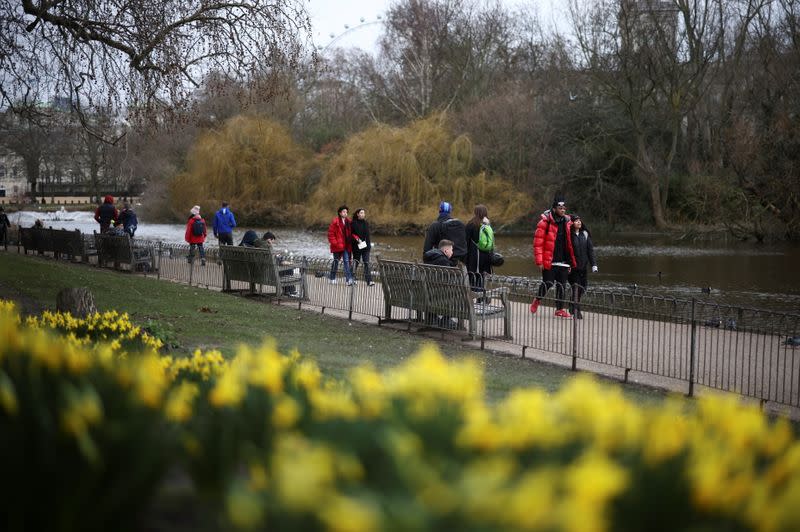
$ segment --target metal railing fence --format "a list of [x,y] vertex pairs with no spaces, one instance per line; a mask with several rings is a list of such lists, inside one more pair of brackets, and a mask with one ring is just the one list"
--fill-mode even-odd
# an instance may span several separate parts
[[[582,319],[565,319],[554,314],[558,305],[569,309],[577,293],[567,284],[560,302],[552,288],[542,298],[536,314],[532,314],[529,306],[538,293],[541,281],[528,278],[487,275],[471,284],[482,284],[487,293],[477,292],[471,304],[462,295],[450,297],[449,292],[461,294],[462,282],[452,277],[410,279],[405,293],[393,294],[388,316],[382,277],[376,256],[370,265],[372,285],[367,282],[363,265],[356,272],[354,284],[348,284],[341,263],[333,276],[331,258],[293,256],[294,274],[305,276],[305,296],[297,298],[297,305],[346,312],[349,319],[356,315],[375,318],[379,323],[389,320],[404,322],[408,328],[473,332],[471,339],[504,343],[521,348],[523,358],[529,348],[570,357],[574,369],[578,360],[624,369],[626,379],[630,370],[684,382],[691,396],[697,385],[800,408],[800,315],[719,304],[709,300],[681,299],[632,292],[588,289],[578,303]],[[190,245],[134,239],[133,247],[153,249],[156,267],[137,273],[211,289],[223,289],[223,267],[217,246],[205,247],[205,265],[190,253]],[[436,299],[436,310],[426,312],[415,306],[414,299],[422,297],[419,284],[427,282]],[[468,305],[472,305],[473,331],[470,330]],[[503,319],[494,319],[502,307]]]

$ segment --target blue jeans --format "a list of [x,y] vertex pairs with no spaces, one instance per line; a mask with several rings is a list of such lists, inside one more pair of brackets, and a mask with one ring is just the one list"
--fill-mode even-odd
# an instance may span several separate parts
[[330,276],[330,280],[335,280],[339,262],[342,259],[346,280],[349,281],[353,281],[353,275],[351,269],[351,259],[350,252],[346,251],[342,252],[337,252],[333,253],[333,258]]

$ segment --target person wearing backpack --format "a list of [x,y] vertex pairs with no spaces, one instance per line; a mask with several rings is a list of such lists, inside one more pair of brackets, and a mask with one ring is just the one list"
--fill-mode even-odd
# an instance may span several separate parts
[[484,288],[483,275],[492,272],[491,257],[494,247],[494,235],[488,217],[488,209],[484,204],[475,205],[473,218],[467,223],[465,230],[467,245],[466,267],[470,277],[470,283],[474,291]]
[[196,205],[191,208],[191,216],[187,222],[185,234],[185,241],[190,244],[189,254],[187,258],[188,262],[192,263],[194,258],[195,248],[198,248],[202,266],[206,264],[204,247],[204,243],[207,235],[207,229],[205,220],[200,215],[200,207]]
[[439,215],[436,221],[430,224],[426,231],[426,236],[423,248],[423,254],[432,249],[437,248],[441,240],[446,239],[453,242],[453,255],[451,259],[452,265],[456,265],[458,261],[465,263],[467,259],[467,243],[464,223],[458,219],[451,216],[452,206],[448,201],[441,201],[439,205]]

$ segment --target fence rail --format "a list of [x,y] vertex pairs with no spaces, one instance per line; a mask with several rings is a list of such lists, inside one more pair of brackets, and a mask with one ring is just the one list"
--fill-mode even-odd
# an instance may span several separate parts
[[[479,319],[476,336],[483,348],[484,341],[501,342],[521,348],[522,356],[532,349],[570,357],[574,369],[578,360],[623,369],[626,377],[631,370],[687,383],[690,396],[698,385],[789,406],[800,407],[800,315],[719,304],[709,300],[681,299],[631,292],[588,289],[578,304],[584,319],[565,319],[554,315],[555,307],[568,305],[576,295],[569,285],[565,287],[560,302],[552,289],[545,295],[536,314],[530,312],[529,305],[539,291],[540,281],[527,278],[487,275],[479,282],[488,293],[502,291],[508,319]],[[403,307],[385,305],[383,280],[376,261],[358,268],[356,283],[348,286],[341,267],[333,274],[331,258],[290,256],[281,258],[293,265],[293,274],[305,278],[304,296],[289,300],[298,305],[346,312],[349,319],[356,315],[375,318],[378,323],[390,319],[404,321],[409,329],[468,330],[468,324],[463,317],[463,301],[453,300],[451,310],[442,307],[443,284],[452,282],[454,291],[464,286],[443,277],[427,281],[437,285],[438,309],[435,313],[414,312],[412,302]],[[134,250],[152,250],[154,267],[131,272],[212,289],[223,290],[225,272],[217,246],[206,246],[204,265],[192,252],[189,245],[134,239],[131,244]],[[490,313],[498,302],[479,293],[474,310],[477,315]],[[365,281],[365,266],[371,270],[371,284]],[[407,298],[414,298],[416,289],[408,289]]]

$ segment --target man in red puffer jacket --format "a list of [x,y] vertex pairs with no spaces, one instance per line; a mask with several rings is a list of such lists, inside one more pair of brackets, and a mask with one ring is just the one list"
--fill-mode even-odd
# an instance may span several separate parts
[[556,316],[567,318],[573,317],[565,310],[564,289],[571,268],[577,266],[571,239],[571,219],[566,213],[566,205],[563,196],[557,194],[553,202],[552,208],[542,213],[534,234],[533,246],[535,263],[542,272],[543,281],[540,285],[537,296],[530,305],[530,312],[536,314],[541,299],[554,284],[556,285]]
[[352,234],[351,221],[348,217],[349,211],[347,205],[341,205],[337,211],[337,216],[332,221],[328,229],[328,238],[330,246],[330,250],[333,255],[333,260],[329,278],[329,283],[336,284],[336,275],[339,261],[342,260],[346,279],[346,284],[349,286],[355,284],[351,268],[352,244]]

